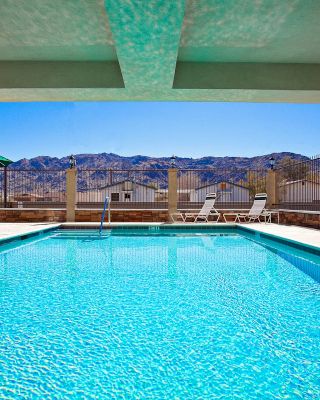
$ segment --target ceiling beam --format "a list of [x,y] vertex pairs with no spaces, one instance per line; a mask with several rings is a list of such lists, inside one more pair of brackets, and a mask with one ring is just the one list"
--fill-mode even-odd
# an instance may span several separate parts
[[102,88],[16,88],[0,89],[0,102],[8,102],[61,101],[190,101],[213,102],[240,102],[307,103],[320,103],[320,90],[275,90],[235,89],[172,89],[164,90],[152,88],[139,91],[132,89]]
[[118,62],[108,61],[85,62],[37,61],[0,61],[0,89],[31,88],[119,88],[123,88],[124,84]]
[[173,88],[176,89],[223,89],[244,90],[248,89],[261,90],[275,90],[279,91],[288,90],[295,90],[306,91],[320,90],[320,64],[293,64],[285,63],[281,64],[267,63],[222,63],[178,62],[177,64]]
[[181,31],[185,7],[185,0],[106,0],[105,3],[118,58],[123,76],[126,88],[135,88],[160,87],[164,89],[172,88],[173,81],[180,40]]

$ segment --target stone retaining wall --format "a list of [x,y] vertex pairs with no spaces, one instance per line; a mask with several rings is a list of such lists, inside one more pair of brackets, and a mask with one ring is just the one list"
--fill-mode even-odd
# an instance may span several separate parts
[[[23,209],[21,208],[17,209],[9,208],[7,209],[0,209],[0,222],[66,222],[66,209]],[[168,214],[167,210],[111,210],[111,218],[112,222],[168,222]],[[76,210],[75,215],[76,222],[100,222],[101,216],[101,210],[95,210],[84,209],[80,210]]]
[[319,213],[315,212],[297,211],[286,211],[282,210],[281,212],[280,210],[280,222],[281,224],[290,225],[294,225],[314,228],[316,229],[320,229],[320,211]]
[[9,209],[0,209],[0,222],[9,222],[13,223],[18,222],[66,222],[66,210],[60,209],[13,209],[7,208]]
[[[114,222],[168,222],[168,214],[167,210],[111,210],[111,221]],[[100,222],[101,218],[101,210],[76,210],[75,217],[76,222]],[[107,215],[106,218],[107,221]]]
[[[66,210],[62,209],[17,209],[10,208],[6,209],[0,209],[0,222],[66,222]],[[168,214],[167,210],[151,210],[111,210],[111,218],[112,222],[168,222]],[[295,225],[309,227],[320,229],[320,212],[292,211],[280,210],[280,224]],[[100,222],[101,214],[101,210],[80,209],[75,212],[76,222]],[[222,214],[225,210],[219,210]],[[231,212],[229,209],[224,212]],[[275,216],[273,221],[276,222]]]

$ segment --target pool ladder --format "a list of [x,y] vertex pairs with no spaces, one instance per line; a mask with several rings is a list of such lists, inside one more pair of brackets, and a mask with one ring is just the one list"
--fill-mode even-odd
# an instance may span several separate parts
[[99,232],[100,236],[102,234],[103,226],[104,221],[105,217],[106,210],[108,209],[108,220],[109,224],[111,222],[110,209],[110,200],[109,196],[106,196],[104,203],[103,211],[102,213],[100,225]]

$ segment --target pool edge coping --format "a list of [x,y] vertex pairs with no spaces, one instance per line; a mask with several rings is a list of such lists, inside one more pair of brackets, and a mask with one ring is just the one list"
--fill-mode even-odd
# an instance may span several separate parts
[[[202,230],[211,230],[224,228],[229,229],[234,229],[239,232],[244,231],[263,238],[264,237],[274,241],[289,245],[291,247],[297,248],[320,256],[320,246],[316,246],[280,235],[261,231],[253,227],[242,224],[230,222],[231,223],[199,223],[195,224],[171,223],[104,223],[104,229],[109,230],[115,229],[118,230],[126,229],[131,230],[137,229],[138,230],[163,231],[167,230],[182,229],[191,231]],[[0,246],[12,242],[26,239],[49,232],[52,230],[62,229],[79,230],[89,230],[98,229],[99,224],[94,222],[92,223],[72,223],[54,223],[48,226],[38,226],[33,230],[26,232],[13,234],[6,237],[0,238]]]
[[56,224],[52,224],[49,226],[38,226],[33,230],[26,232],[11,234],[10,234],[6,237],[4,237],[0,238],[0,247],[3,245],[16,241],[23,240],[36,236],[40,235],[49,231],[59,229],[62,225],[58,223]]
[[255,236],[257,235],[262,238],[266,238],[275,241],[279,243],[285,244],[291,247],[313,253],[314,254],[320,256],[320,246],[314,246],[314,245],[302,242],[282,236],[278,236],[280,235],[261,231],[249,226],[245,226],[242,224],[237,224],[237,228],[236,229],[241,231],[241,230],[254,234]]

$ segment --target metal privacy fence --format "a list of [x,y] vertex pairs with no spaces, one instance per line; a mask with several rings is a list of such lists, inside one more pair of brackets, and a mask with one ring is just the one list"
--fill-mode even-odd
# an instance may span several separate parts
[[[75,172],[77,176],[76,207],[101,209],[106,196],[111,197],[111,207],[117,209],[167,209],[169,193],[169,174],[166,168],[148,169],[79,169]],[[216,207],[222,209],[247,209],[251,207],[254,195],[259,192],[267,192],[267,169],[254,170],[230,168],[209,168],[205,169],[177,169],[177,208],[181,210],[201,208],[207,193],[216,192],[217,196]],[[21,208],[66,208],[66,170],[41,170],[0,168],[0,207]],[[285,209],[297,210],[320,211],[320,156],[303,161],[286,160],[274,170],[276,177],[276,202],[275,207]]]
[[161,195],[168,190],[168,169],[136,169],[124,170],[96,169],[88,170],[77,170],[77,197],[76,202],[78,208],[102,208],[106,195],[111,199],[111,208],[126,209],[166,209],[168,206],[168,197]]
[[65,170],[28,170],[8,169],[2,168],[0,171],[0,203],[1,207],[20,208],[66,208],[66,174]]
[[[111,199],[111,209],[167,209],[169,192],[168,181],[168,169],[123,170],[77,170],[77,208],[101,208],[106,195]],[[178,169],[177,174],[177,202],[178,209],[189,209],[202,207],[207,193],[215,192],[218,194],[217,205],[222,208],[250,208],[255,192],[266,192],[266,170],[252,171],[233,169],[206,169],[196,170]]]
[[228,169],[213,169],[185,170],[182,169],[178,171],[178,209],[182,209],[198,208],[202,206],[208,193],[217,193],[217,197],[216,204],[217,208],[230,209],[234,208],[241,209],[245,209],[250,208],[255,194],[261,192],[266,192],[266,182],[267,170],[261,170]]
[[289,160],[281,164],[281,168],[277,168],[278,194],[278,207],[283,209],[317,211],[320,211],[320,156],[316,156],[311,159],[303,161],[297,162]]
[[[76,171],[77,179],[76,204],[77,208],[101,209],[106,196],[111,197],[111,207],[115,209],[168,209],[168,169],[80,169]],[[249,208],[255,193],[266,191],[266,170],[224,169],[213,168],[209,169],[177,169],[177,191],[178,209],[189,209],[201,207],[207,193],[215,192],[218,194],[217,207],[224,208]],[[29,207],[66,208],[66,170],[7,170],[6,172],[2,169],[0,173],[0,201],[2,207]]]

